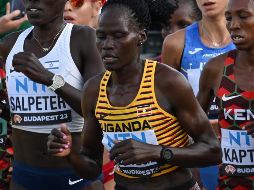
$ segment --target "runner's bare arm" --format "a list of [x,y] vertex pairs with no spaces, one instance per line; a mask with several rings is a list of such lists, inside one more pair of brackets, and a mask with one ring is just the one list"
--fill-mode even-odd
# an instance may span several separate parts
[[[190,86],[185,78],[181,74],[174,70],[165,68],[163,68],[167,66],[161,65],[158,69],[157,80],[157,85],[161,92],[169,102],[170,105],[172,105],[172,109],[174,113],[178,119],[180,123],[189,135],[193,138],[194,142],[193,144],[187,147],[175,148],[171,148],[173,152],[173,156],[172,163],[173,164],[185,167],[198,167],[217,164],[221,161],[221,154],[219,142],[216,137],[209,123],[208,119],[206,115],[198,103],[196,99]],[[159,82],[162,77],[165,82]],[[161,103],[162,108],[164,103]]]
[[100,82],[100,79],[89,80],[84,87],[82,98],[82,105],[83,115],[86,122],[85,123],[82,134],[82,146],[80,154],[77,154],[73,152],[68,156],[68,160],[75,169],[83,178],[90,179],[94,179],[100,174],[102,170],[103,158],[103,152],[104,148],[102,144],[102,131],[98,122],[95,116],[95,108],[98,95],[99,86]]
[[[101,58],[97,49],[95,41],[96,41],[96,38],[94,29],[86,27],[80,27],[82,28],[77,28],[76,33],[72,35],[74,38],[72,41],[71,46],[71,50],[77,49],[81,50],[75,54],[76,53],[72,52],[72,56],[74,57],[74,61],[75,61],[75,57],[79,57],[80,60],[75,62],[80,71],[82,76],[83,76],[85,82],[90,78],[104,71],[104,67],[102,63]],[[81,106],[81,95],[80,97],[81,92],[70,86],[67,87],[69,88],[64,89],[64,88],[59,90],[58,94],[76,111],[82,115]],[[77,56],[77,53],[81,54]]]
[[223,64],[225,59],[225,55],[221,55],[217,57],[212,59],[207,63],[203,69],[199,82],[199,91],[197,95],[197,99],[199,103],[205,112],[207,113],[209,106],[213,99],[217,90],[219,87],[218,85],[220,84],[222,72],[223,72]]
[[86,179],[96,179],[99,174],[101,173],[103,161],[103,146],[101,142],[102,140],[102,131],[97,120],[96,119],[94,114],[95,112],[96,101],[97,101],[100,79],[92,80],[88,80],[84,87],[82,95],[82,108],[83,114],[85,121],[84,127],[82,133],[82,146],[80,152],[75,151],[75,147],[72,147],[72,140],[71,135],[67,128],[55,129],[52,130],[49,136],[47,144],[48,150],[48,154],[55,156],[61,157],[65,157],[72,166],[80,176]]
[[163,43],[162,52],[162,62],[176,69],[176,70],[180,70],[180,65],[182,53],[183,53],[185,36],[185,29],[178,31],[177,32],[167,36],[164,41]]
[[3,62],[5,62],[9,53],[11,50],[16,40],[20,33],[21,32],[14,32],[16,33],[12,33],[6,36],[2,39],[0,39],[0,60],[1,58]]

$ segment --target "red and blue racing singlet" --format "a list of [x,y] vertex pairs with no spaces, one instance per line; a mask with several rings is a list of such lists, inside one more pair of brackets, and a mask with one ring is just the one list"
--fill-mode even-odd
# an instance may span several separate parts
[[247,124],[254,121],[254,92],[242,90],[235,82],[234,67],[235,63],[236,51],[230,51],[224,65],[224,71],[220,86],[217,93],[216,102],[219,108],[219,126],[221,130],[221,145],[223,156],[220,168],[220,172],[219,185],[217,189],[233,189],[237,190],[241,189],[254,189],[253,183],[254,181],[254,139],[251,135],[247,135],[247,131],[243,127]]

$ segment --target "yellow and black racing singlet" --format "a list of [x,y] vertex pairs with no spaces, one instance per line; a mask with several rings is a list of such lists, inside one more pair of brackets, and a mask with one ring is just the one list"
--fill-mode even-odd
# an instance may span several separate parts
[[[114,145],[114,140],[125,140],[131,138],[135,140],[150,144],[159,145],[163,145],[171,147],[186,147],[189,143],[189,139],[187,134],[180,125],[177,118],[163,110],[158,104],[155,96],[154,87],[154,78],[156,65],[156,61],[147,60],[145,64],[144,71],[140,87],[136,97],[130,104],[124,107],[116,107],[111,105],[107,96],[106,90],[107,84],[112,72],[106,71],[100,85],[100,90],[95,113],[98,120],[103,131],[103,138],[102,142],[109,151]],[[120,163],[116,163],[115,168],[115,172],[120,175],[130,178],[153,177],[169,173],[177,169],[178,166],[167,164],[163,165],[157,162],[151,161],[151,162],[140,164],[124,165]]]

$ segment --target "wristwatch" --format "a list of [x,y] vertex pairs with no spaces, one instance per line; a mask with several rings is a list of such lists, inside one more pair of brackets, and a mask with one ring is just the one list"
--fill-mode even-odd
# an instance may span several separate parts
[[160,154],[161,160],[163,163],[167,163],[171,162],[171,161],[173,157],[173,153],[171,149],[167,147],[162,146],[162,148]]
[[60,75],[55,74],[52,79],[53,83],[49,86],[48,85],[48,89],[52,90],[53,91],[54,91],[62,87],[63,85],[64,87],[65,82],[64,78]]

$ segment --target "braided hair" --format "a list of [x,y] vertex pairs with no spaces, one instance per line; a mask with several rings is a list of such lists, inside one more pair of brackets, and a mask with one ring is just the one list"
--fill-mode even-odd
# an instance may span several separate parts
[[117,6],[119,8],[126,8],[128,9],[130,18],[133,19],[140,29],[149,29],[150,25],[152,21],[160,22],[165,19],[165,15],[161,14],[166,4],[170,9],[169,13],[173,15],[173,13],[177,7],[176,5],[170,3],[170,2],[163,0],[107,0],[107,1],[102,8],[102,13],[109,7],[113,6]]

